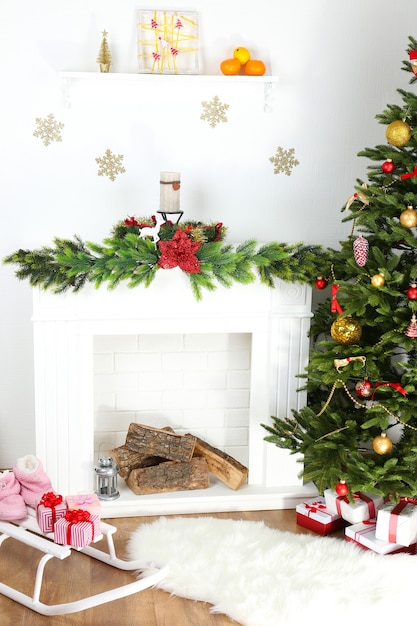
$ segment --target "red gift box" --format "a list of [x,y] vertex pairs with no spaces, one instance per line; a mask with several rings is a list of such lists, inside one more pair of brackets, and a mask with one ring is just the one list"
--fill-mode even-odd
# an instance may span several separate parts
[[55,543],[65,545],[70,545],[77,548],[85,547],[100,535],[100,520],[99,516],[90,514],[88,511],[78,510],[69,511],[60,519],[56,522],[54,530],[54,539]]
[[42,497],[36,508],[36,516],[38,525],[43,533],[50,533],[54,531],[54,527],[57,520],[65,516],[67,509],[66,504],[62,496],[53,492],[47,492]]
[[296,506],[296,520],[297,524],[323,536],[327,535],[343,528],[346,526],[346,521],[338,515],[331,512],[327,509],[324,497],[319,497],[302,503]]

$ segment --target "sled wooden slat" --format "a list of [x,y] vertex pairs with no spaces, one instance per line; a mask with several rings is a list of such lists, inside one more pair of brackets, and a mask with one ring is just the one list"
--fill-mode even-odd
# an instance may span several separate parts
[[77,550],[118,569],[127,570],[142,570],[142,576],[134,581],[98,594],[88,596],[79,600],[61,604],[49,605],[40,601],[40,597],[45,566],[50,559],[55,558],[63,560],[70,556],[74,548],[57,544],[51,539],[53,534],[43,535],[32,512],[28,511],[29,515],[25,519],[15,523],[0,521],[0,548],[6,540],[10,538],[43,552],[37,568],[32,596],[23,593],[4,583],[0,582],[0,593],[7,597],[40,614],[48,616],[73,613],[81,611],[118,599],[128,596],[155,585],[167,575],[168,571],[167,565],[154,561],[125,561],[117,557],[113,541],[113,535],[117,530],[114,526],[101,522],[101,533],[94,541],[98,541],[105,536],[107,540],[108,552],[100,550],[90,545]]

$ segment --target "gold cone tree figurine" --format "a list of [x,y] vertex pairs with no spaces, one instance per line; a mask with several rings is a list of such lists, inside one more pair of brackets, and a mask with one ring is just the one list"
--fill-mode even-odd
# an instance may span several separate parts
[[107,73],[110,71],[111,62],[112,60],[107,38],[108,33],[104,30],[102,33],[102,39],[99,51],[97,58],[97,62],[100,68],[100,72]]

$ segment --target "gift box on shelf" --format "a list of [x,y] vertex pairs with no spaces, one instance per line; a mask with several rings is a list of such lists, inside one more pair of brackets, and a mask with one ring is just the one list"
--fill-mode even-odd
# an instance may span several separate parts
[[409,546],[417,541],[417,500],[403,499],[398,503],[387,503],[379,509],[376,524],[376,538],[387,541],[405,546]]
[[63,545],[69,545],[78,548],[82,548],[86,546],[100,535],[100,517],[83,510],[79,510],[67,511],[64,517],[60,518],[55,524],[54,531],[54,539],[55,543]]
[[318,497],[301,503],[296,506],[296,521],[298,525],[306,528],[323,536],[344,528],[347,522],[340,516],[330,511],[326,506],[324,497]]
[[339,515],[352,524],[356,524],[365,520],[376,518],[377,512],[383,503],[383,498],[376,494],[365,492],[357,492],[353,495],[354,499],[352,503],[347,496],[340,496],[334,491],[330,489],[325,489],[324,494],[327,508],[332,512]]
[[57,520],[65,516],[67,510],[67,506],[63,497],[60,495],[53,492],[47,492],[42,497],[36,508],[36,517],[38,525],[43,533],[49,533],[54,532],[54,527]]
[[345,527],[345,536],[346,540],[350,541],[364,549],[370,550],[382,555],[395,554],[404,552],[411,554],[416,554],[417,548],[417,542],[407,547],[400,545],[400,544],[378,539],[376,537],[376,520],[367,520],[367,521]]
[[71,495],[66,497],[67,506],[68,510],[79,510],[77,509],[85,510],[92,514],[100,516],[101,514],[101,504],[97,494],[82,494],[80,495]]

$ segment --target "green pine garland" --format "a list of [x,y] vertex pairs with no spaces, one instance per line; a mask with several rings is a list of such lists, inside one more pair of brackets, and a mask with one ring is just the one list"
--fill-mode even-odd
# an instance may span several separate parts
[[[125,280],[130,288],[142,285],[148,288],[161,268],[157,262],[162,253],[150,238],[139,238],[140,229],[144,224],[153,225],[150,220],[129,219],[114,226],[111,235],[100,244],[82,241],[77,235],[72,239],[54,238],[54,245],[32,250],[20,249],[2,259],[4,263],[17,265],[16,278],[29,280],[30,285],[52,290],[57,293],[69,290],[78,291],[88,283],[94,284],[97,288],[105,282],[111,290]],[[248,284],[253,282],[257,274],[263,284],[273,288],[275,277],[287,282],[312,283],[319,274],[328,274],[331,260],[328,252],[318,245],[290,244],[272,242],[260,246],[252,239],[235,247],[223,242],[226,230],[222,224],[202,224],[198,222],[185,222],[180,225],[164,224],[159,233],[161,240],[171,240],[177,229],[181,229],[194,241],[200,241],[201,245],[195,254],[200,264],[200,273],[187,273],[195,299],[201,300],[203,289],[214,290],[218,284],[228,288],[234,283]]]

